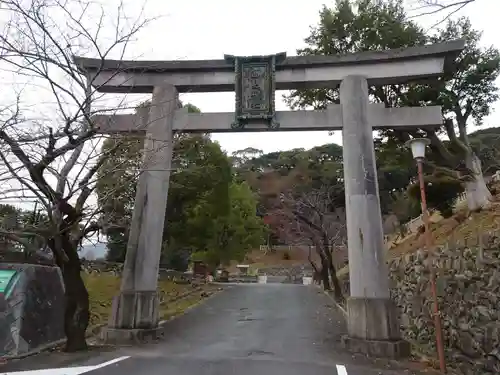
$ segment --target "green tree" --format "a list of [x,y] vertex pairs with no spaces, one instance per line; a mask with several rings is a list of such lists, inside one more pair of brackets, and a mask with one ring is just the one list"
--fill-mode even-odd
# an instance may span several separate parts
[[136,184],[141,164],[141,150],[143,146],[143,138],[131,136],[119,136],[106,139],[102,147],[102,152],[109,153],[109,157],[103,164],[98,174],[97,193],[99,206],[102,212],[103,231],[107,236],[107,245],[108,251],[105,258],[109,261],[120,262],[124,260],[128,235],[128,228],[131,221],[136,190]]
[[[173,252],[182,251],[192,252],[201,249],[206,249],[216,229],[216,220],[220,217],[225,217],[229,214],[230,206],[229,188],[232,180],[230,161],[217,143],[212,141],[207,136],[188,136],[179,141],[176,148],[176,153],[180,168],[171,176],[171,186],[169,190],[164,237],[165,244],[162,262],[166,261]],[[195,225],[201,221],[204,225]],[[202,211],[198,208],[203,205]]]
[[[442,216],[446,218],[451,217],[453,214],[454,205],[459,194],[461,194],[464,190],[463,185],[456,179],[446,176],[440,175],[442,176],[428,176],[425,178],[426,192],[426,200],[429,208],[433,208],[439,211]],[[420,202],[421,193],[419,184],[415,183],[408,187],[408,193],[414,202]]]
[[[212,141],[208,135],[177,135],[174,140],[173,161],[173,170],[171,174],[166,213],[161,262],[167,267],[182,270],[186,268],[189,255],[193,253],[201,253],[210,259],[211,264],[226,263],[229,259],[240,258],[250,246],[254,246],[262,228],[257,225],[261,221],[256,215],[256,206],[255,199],[246,184],[239,184],[233,181],[231,161],[216,142]],[[106,140],[102,148],[114,151],[103,167],[98,189],[99,202],[103,212],[102,221],[106,223],[108,240],[108,260],[123,261],[125,256],[129,225],[133,210],[138,175],[140,171],[142,140],[130,136]],[[185,105],[192,111],[198,111],[194,106]],[[247,190],[250,195],[244,196]]]
[[[211,204],[211,209],[203,213],[212,217],[228,214],[228,187],[232,177],[229,161],[218,145],[206,136],[196,135],[183,135],[176,138],[174,143],[173,168],[170,179],[164,237],[165,244],[162,263],[172,258],[166,253],[192,247],[196,241],[204,236],[201,232],[193,232],[188,226],[192,209],[202,200]],[[132,215],[140,163],[142,140],[123,137],[119,139],[109,139],[104,143],[103,148],[112,147],[117,142],[121,142],[106,163],[98,187],[99,202],[103,212],[102,220],[107,224],[108,250],[107,259],[115,261],[123,261],[125,256],[129,225]],[[210,231],[210,221],[204,231]]]
[[[235,260],[242,261],[247,252],[255,248],[261,244],[264,238],[265,228],[261,218],[256,215],[257,200],[250,188],[245,182],[242,183],[232,182],[229,188],[229,200],[230,208],[228,215],[216,217],[211,226],[211,231],[205,234],[209,240],[205,242],[205,248],[198,247],[198,251],[193,254],[193,259],[202,260],[206,262],[213,271],[218,265],[228,266],[231,260]],[[207,226],[207,216],[202,213],[210,209],[205,202],[202,202],[195,208],[196,214],[192,215],[192,220],[191,224],[193,227],[204,228]]]
[[461,18],[455,21],[450,20],[444,29],[440,30],[437,34],[430,37],[431,42],[440,42],[453,39],[464,39],[466,43],[465,49],[456,59],[457,69],[448,76],[444,77],[446,84],[435,93],[436,99],[434,103],[442,106],[445,118],[446,132],[450,141],[450,147],[446,147],[438,138],[436,133],[429,131],[427,135],[431,139],[433,147],[437,149],[441,158],[441,164],[458,171],[460,179],[464,180],[469,209],[475,210],[488,205],[491,195],[486,185],[482,172],[481,163],[472,146],[467,131],[467,127],[472,124],[481,125],[484,118],[491,113],[491,106],[498,98],[498,88],[495,82],[500,73],[500,52],[493,47],[485,48],[480,47],[481,33],[473,29],[470,21],[466,18]]
[[[136,185],[141,165],[141,152],[144,142],[143,137],[131,135],[122,135],[109,138],[103,143],[102,152],[108,153],[109,157],[98,172],[98,179],[97,188],[98,202],[102,212],[101,220],[104,224],[104,231],[107,237],[107,245],[108,251],[106,255],[107,260],[111,261],[122,262],[125,257],[129,225],[131,220],[136,192]],[[176,134],[174,138],[174,163],[185,164],[178,157],[178,150],[181,145],[181,140],[187,136]],[[189,112],[199,112],[198,108],[190,104],[185,104]],[[150,102],[145,102],[139,106],[147,106]],[[180,168],[173,172],[172,176],[181,169]]]
[[[431,130],[418,130],[407,132],[392,130],[382,132],[383,139],[393,139],[401,145],[412,136],[426,136],[430,138],[433,152],[428,156],[430,164],[453,177],[464,181],[470,209],[477,209],[488,204],[490,195],[483,178],[480,163],[468,141],[467,132],[467,125],[472,121],[480,123],[489,112],[491,105],[497,98],[497,89],[495,81],[499,74],[500,60],[498,51],[493,48],[480,48],[479,43],[481,34],[472,29],[469,21],[463,18],[455,21],[449,21],[446,27],[433,34],[427,34],[414,22],[408,19],[401,1],[397,0],[380,1],[362,0],[352,1],[338,0],[335,7],[321,9],[319,24],[311,29],[311,34],[305,39],[307,47],[298,51],[298,55],[330,55],[415,46],[429,42],[437,42],[463,38],[466,42],[466,48],[456,59],[457,69],[434,86],[420,84],[402,85],[374,86],[369,88],[370,97],[376,102],[384,103],[386,107],[429,105],[442,105],[444,118],[448,119],[445,129],[451,142],[445,143],[438,138],[439,132]],[[287,102],[292,108],[303,107],[325,108],[330,103],[339,103],[338,87],[334,89],[298,90],[287,97]]]

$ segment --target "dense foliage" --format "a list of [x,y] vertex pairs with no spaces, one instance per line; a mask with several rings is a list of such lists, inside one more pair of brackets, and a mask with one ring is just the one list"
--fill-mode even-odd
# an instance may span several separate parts
[[[463,193],[464,189],[463,185],[455,179],[445,176],[428,176],[423,180],[425,181],[426,201],[429,208],[438,210],[442,216],[446,218],[453,216],[453,209],[457,198],[459,194]],[[421,194],[419,183],[414,183],[409,186],[408,191],[409,196],[415,201],[420,201]]]
[[[487,205],[491,196],[486,186],[476,152],[476,145],[470,143],[467,131],[471,124],[482,124],[483,119],[491,112],[491,107],[498,97],[497,78],[500,72],[500,53],[496,48],[480,46],[481,33],[473,29],[468,18],[449,19],[439,30],[425,30],[406,15],[402,0],[373,1],[369,0],[338,0],[332,8],[324,6],[320,12],[318,24],[311,28],[311,34],[305,39],[306,47],[297,51],[299,55],[331,55],[409,47],[460,39],[465,40],[465,49],[455,59],[456,69],[448,71],[442,79],[425,84],[413,84],[378,86],[369,87],[370,99],[375,102],[382,103],[387,107],[438,105],[442,106],[446,126],[441,130],[417,129],[413,131],[387,130],[379,134],[390,155],[398,155],[406,139],[424,136],[430,138],[432,151],[428,156],[428,166],[432,165],[451,177],[464,181],[470,209],[477,209]],[[339,103],[339,87],[330,89],[300,90],[292,92],[286,100],[291,108],[325,108],[330,103]],[[449,141],[442,141],[441,133],[446,133]],[[398,179],[394,170],[390,170],[391,177]]]
[[[231,162],[217,143],[213,141],[206,135],[177,135],[174,140],[173,167],[171,174],[163,237],[164,241],[161,262],[166,267],[181,270],[186,270],[191,255],[198,259],[202,258],[214,267],[242,258],[247,251],[260,245],[264,234],[264,227],[261,220],[256,214],[257,199],[244,181],[236,181],[233,177]],[[107,260],[122,262],[125,257],[129,226],[131,221],[137,181],[141,163],[142,139],[127,137],[110,138],[103,144],[103,151],[110,150],[110,156],[101,170],[100,178],[97,190],[100,204],[103,212],[102,219],[105,223],[108,242]],[[197,110],[192,105],[189,110]]]
[[[336,144],[326,144],[309,150],[297,149],[265,154],[257,150],[252,150],[252,155],[245,155],[244,150],[237,152],[245,161],[234,168],[238,177],[247,181],[255,192],[259,193],[259,211],[263,216],[271,215],[282,192],[292,189],[297,195],[328,187],[331,208],[344,208],[345,204],[342,163],[342,147]],[[384,140],[378,139],[375,143],[381,206],[383,216],[396,215],[400,222],[404,223],[420,214],[420,192],[416,183],[417,169],[409,148],[397,146],[395,139],[389,138]],[[464,192],[464,183],[439,171],[432,165],[424,165],[427,182],[432,183],[427,188],[429,206],[448,216],[457,196]],[[469,134],[469,141],[484,167],[485,174],[492,175],[498,167],[500,144],[500,128],[490,128]],[[273,239],[276,243],[280,242],[278,234],[280,223],[269,219],[269,223],[275,230]]]

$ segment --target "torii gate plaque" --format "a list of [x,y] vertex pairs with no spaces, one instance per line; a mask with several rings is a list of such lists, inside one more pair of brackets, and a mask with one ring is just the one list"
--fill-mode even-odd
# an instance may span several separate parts
[[[104,337],[111,341],[155,335],[159,332],[157,282],[172,152],[172,131],[201,132],[308,130],[343,130],[343,153],[351,295],[347,302],[348,318],[348,334],[343,341],[348,348],[378,356],[400,357],[408,354],[410,345],[401,339],[396,308],[390,297],[372,133],[374,128],[434,127],[443,125],[440,107],[388,108],[369,103],[368,85],[398,84],[441,76],[452,66],[454,59],[464,47],[464,41],[452,42],[401,49],[336,56],[300,56],[284,58],[284,54],[253,58],[230,58],[223,60],[157,62],[153,61],[117,61],[75,58],[75,62],[100,92],[123,93],[153,93],[152,107],[135,115],[97,116],[94,121],[103,133],[141,132],[146,134],[144,165],[139,180],[120,293],[115,299],[112,316]],[[274,112],[274,90],[333,88],[340,84],[340,105],[332,105],[321,111],[292,111]],[[217,92],[238,91],[236,113],[207,113],[189,114],[176,106],[178,92]],[[235,77],[235,71],[247,75],[244,79]]]
[[266,122],[269,128],[278,128],[280,124],[276,121],[275,114],[275,75],[276,63],[282,62],[286,57],[286,53],[280,53],[275,55],[243,57],[228,55],[223,56],[225,60],[235,65],[235,122],[231,124],[233,129],[240,129],[244,128],[246,124],[253,122]]

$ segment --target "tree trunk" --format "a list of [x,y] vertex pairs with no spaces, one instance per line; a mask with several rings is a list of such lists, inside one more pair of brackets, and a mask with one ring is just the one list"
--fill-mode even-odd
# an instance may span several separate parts
[[[57,265],[61,268],[65,289],[64,329],[67,341],[66,342],[65,351],[70,352],[85,350],[87,349],[86,332],[89,322],[89,296],[81,274],[81,266],[76,247],[73,246],[67,234],[62,234],[60,248],[57,249],[58,244],[53,239],[49,241],[49,245],[53,252],[57,261]],[[64,252],[69,259],[65,262],[57,255]]]
[[321,256],[321,276],[324,290],[331,290],[330,280],[329,275],[328,264],[327,259],[323,256]]
[[312,259],[312,255],[311,246],[309,246],[308,256],[308,260],[310,264],[313,269],[314,272],[319,272],[317,267],[313,260]]
[[465,186],[467,198],[467,203],[469,210],[474,211],[487,207],[490,203],[492,196],[486,185],[482,172],[480,159],[472,152],[466,155],[466,167],[470,169],[474,174],[471,180],[466,182]]
[[323,285],[324,290],[331,290],[330,280],[329,276],[328,265],[328,261],[325,255],[320,248],[317,243],[314,246],[317,253],[320,258],[321,267],[320,272],[320,274]]
[[324,232],[322,238],[323,236],[323,251],[325,254],[327,259],[329,272],[333,286],[335,299],[340,303],[343,299],[343,295],[339,280],[338,280],[335,267],[333,263],[333,256],[330,250],[330,244],[327,233]]
[[333,259],[332,254],[328,251],[327,250],[328,263],[328,267],[330,272],[330,276],[333,286],[335,299],[339,302],[343,301],[344,299],[341,286],[337,276],[336,274],[336,270],[333,264]]
[[308,259],[312,268],[313,268],[313,279],[314,283],[319,284],[321,283],[320,278],[321,272],[311,258],[309,257]]

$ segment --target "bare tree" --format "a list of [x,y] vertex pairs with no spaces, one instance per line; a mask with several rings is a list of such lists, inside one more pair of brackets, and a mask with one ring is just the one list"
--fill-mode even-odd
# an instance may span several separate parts
[[440,16],[439,20],[432,25],[431,28],[435,27],[441,24],[457,13],[465,7],[470,4],[477,0],[417,0],[419,6],[414,9],[412,13],[414,13],[411,18],[426,16],[431,16],[435,15]]
[[346,236],[345,213],[343,209],[334,206],[334,192],[330,187],[325,186],[298,195],[292,191],[282,193],[280,197],[281,209],[277,212],[281,215],[283,226],[283,233],[288,240],[300,238],[314,246],[321,263],[320,267],[316,266],[310,256],[309,260],[315,272],[320,272],[324,288],[329,290],[333,286],[335,297],[339,301],[343,300],[342,290],[337,276],[334,258],[336,249],[345,246]]
[[108,154],[99,152],[100,144],[92,118],[96,112],[93,108],[99,98],[91,80],[74,64],[73,56],[86,54],[103,60],[107,58],[122,58],[131,40],[147,23],[141,13],[135,21],[124,15],[124,4],[120,3],[112,14],[97,2],[89,0],[0,0],[4,30],[0,35],[0,65],[4,74],[9,75],[17,82],[10,86],[8,98],[1,98],[3,106],[0,112],[0,159],[3,165],[0,171],[1,202],[12,202],[29,207],[37,201],[47,218],[42,225],[24,226],[20,232],[0,228],[1,235],[29,249],[33,243],[27,239],[37,236],[50,248],[63,275],[66,296],[64,329],[67,337],[66,351],[84,350],[87,346],[85,336],[89,320],[89,297],[81,275],[81,264],[77,250],[83,240],[99,231],[98,211],[93,196],[97,174]]

